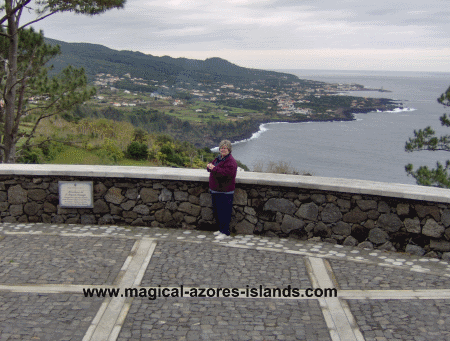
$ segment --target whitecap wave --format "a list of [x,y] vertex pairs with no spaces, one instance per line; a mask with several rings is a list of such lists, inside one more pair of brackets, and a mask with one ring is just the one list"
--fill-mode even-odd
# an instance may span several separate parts
[[[251,137],[247,139],[240,140],[233,143],[231,144],[234,145],[250,141],[259,138],[265,131],[269,130],[267,126],[271,124],[281,124],[290,123],[288,122],[271,122],[269,123],[264,123],[259,126],[259,130],[257,132],[253,133]],[[414,108],[396,108],[390,111],[385,111],[377,110],[376,112],[380,113],[384,112],[389,113],[391,113],[410,112],[418,110]],[[219,146],[209,149],[213,152],[219,152]],[[298,122],[302,124],[313,123],[318,123],[316,122],[311,121],[308,121],[304,122]],[[363,118],[358,118],[355,113],[354,115],[357,121],[363,120]]]
[[234,142],[233,145],[249,141],[255,139],[256,139],[261,136],[261,134],[268,130],[270,130],[265,126],[268,124],[261,124],[258,131],[252,134],[252,135],[250,138]]
[[414,108],[396,108],[394,109],[389,111],[385,111],[383,112],[392,113],[409,112],[410,112],[418,110]]
[[[263,133],[268,130],[270,130],[265,126],[269,124],[283,123],[281,122],[275,122],[273,123],[268,123],[262,124],[259,126],[259,130],[257,132],[253,133],[251,137],[247,139],[245,139],[232,143],[232,145],[235,145],[240,143],[247,142],[251,140],[256,139]],[[219,152],[219,146],[209,149],[213,152]]]

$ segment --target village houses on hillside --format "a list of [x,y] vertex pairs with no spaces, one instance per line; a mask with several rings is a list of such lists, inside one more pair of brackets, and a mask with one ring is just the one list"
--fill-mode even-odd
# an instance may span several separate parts
[[[315,82],[314,86],[306,87],[300,83],[295,82],[281,89],[269,89],[265,90],[261,83],[263,81],[252,82],[249,87],[243,88],[227,83],[219,84],[208,87],[199,82],[195,88],[189,83],[185,83],[185,88],[182,84],[177,84],[176,91],[180,93],[187,93],[196,98],[202,101],[209,102],[214,102],[219,99],[234,99],[239,100],[252,99],[270,101],[276,101],[277,105],[277,114],[281,115],[290,116],[294,114],[306,115],[308,116],[312,114],[312,110],[301,104],[308,104],[311,102],[307,98],[313,97],[318,98],[322,96],[334,96],[340,92],[361,90],[361,86],[354,84],[330,84]],[[98,87],[107,88],[112,91],[122,91],[127,95],[132,94],[137,95],[133,91],[126,89],[119,89],[115,86],[118,82],[126,80],[134,85],[149,86],[149,82],[153,86],[159,88],[161,92],[166,92],[172,89],[162,81],[152,80],[147,81],[141,78],[136,78],[127,73],[121,77],[104,73],[98,73],[93,84]],[[184,104],[183,100],[164,95],[157,91],[149,94],[149,99],[153,98],[172,100],[172,106],[179,106]],[[136,99],[110,103],[116,107],[129,107],[148,103],[144,101]],[[351,107],[360,107],[362,104],[355,100]],[[104,100],[104,96],[98,96],[97,100]]]

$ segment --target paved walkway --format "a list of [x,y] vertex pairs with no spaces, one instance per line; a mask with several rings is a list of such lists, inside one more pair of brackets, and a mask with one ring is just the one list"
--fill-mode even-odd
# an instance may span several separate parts
[[[4,224],[0,225],[0,340],[220,340],[415,340],[450,340],[450,264],[439,260],[386,252],[345,247],[323,243],[313,243],[253,236],[238,236],[226,241],[216,241],[211,232],[101,226],[31,224]],[[85,290],[113,289],[118,297],[84,297]],[[308,288],[320,288],[315,293],[329,296],[336,289],[337,297],[307,297]],[[125,297],[126,288],[134,288],[139,297]],[[196,294],[207,297],[190,297]]]

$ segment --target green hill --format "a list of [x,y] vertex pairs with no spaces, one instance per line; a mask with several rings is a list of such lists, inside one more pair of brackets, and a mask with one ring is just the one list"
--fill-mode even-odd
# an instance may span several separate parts
[[108,73],[114,75],[122,75],[128,73],[133,77],[138,77],[149,80],[165,81],[170,84],[175,84],[181,82],[207,83],[216,82],[229,82],[235,84],[247,84],[253,81],[273,81],[275,85],[281,82],[299,80],[296,76],[276,72],[245,68],[238,66],[220,58],[211,58],[204,60],[198,60],[183,58],[159,57],[131,51],[117,51],[101,45],[85,43],[68,43],[52,39],[46,38],[46,42],[52,45],[58,44],[61,48],[61,54],[52,60],[55,74],[69,64],[84,68],[89,79],[93,80],[97,73]]

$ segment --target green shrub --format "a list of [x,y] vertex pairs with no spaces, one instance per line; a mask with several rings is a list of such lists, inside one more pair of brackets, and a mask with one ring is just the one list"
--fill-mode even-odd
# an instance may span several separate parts
[[22,149],[20,155],[21,156],[17,159],[18,163],[32,164],[38,164],[43,163],[44,159],[44,157],[43,153],[41,149],[36,147],[37,148],[26,149]]
[[176,147],[171,143],[166,143],[160,147],[160,150],[157,156],[160,161],[164,164],[171,166],[179,166],[184,167],[188,160],[184,160],[183,155],[180,154],[176,152],[174,147]]
[[46,143],[41,146],[41,149],[46,161],[50,161],[54,160],[57,156],[59,154],[68,148],[63,143],[55,141],[51,141],[51,142]]
[[236,160],[238,167],[243,169],[245,171],[249,171],[249,168],[244,164],[238,160]]
[[158,135],[156,138],[156,143],[159,144],[164,144],[169,142],[173,142],[174,140],[171,136],[162,134],[164,135]]
[[146,144],[138,142],[139,141],[134,141],[129,144],[127,148],[127,153],[128,157],[133,159],[136,160],[143,160],[147,159],[148,155],[148,147]]
[[305,175],[312,175],[312,173],[304,171],[301,172],[294,168],[292,166],[290,162],[282,161],[276,161],[278,162],[269,161],[266,167],[265,164],[262,160],[256,162],[253,168],[253,172],[258,172],[273,173],[282,174]]
[[112,161],[112,162],[116,163],[124,158],[124,154],[122,150],[117,145],[114,141],[108,138],[105,138],[103,143],[101,147],[97,152],[96,154],[100,157],[108,161]]

